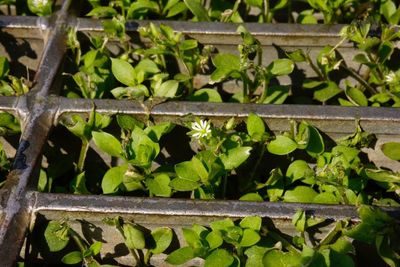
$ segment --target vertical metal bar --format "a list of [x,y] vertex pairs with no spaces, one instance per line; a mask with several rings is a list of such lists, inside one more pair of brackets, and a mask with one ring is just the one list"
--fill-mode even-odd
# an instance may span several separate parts
[[29,197],[27,197],[27,186],[32,175],[39,170],[41,159],[41,151],[47,139],[50,129],[52,125],[54,112],[49,109],[49,104],[47,98],[59,68],[62,63],[62,59],[66,50],[65,33],[68,15],[67,11],[72,0],[68,0],[63,3],[62,9],[51,18],[50,21],[54,20],[54,26],[50,29],[50,33],[42,56],[38,70],[34,79],[34,86],[25,98],[26,102],[25,111],[26,118],[23,122],[24,126],[16,156],[14,161],[13,168],[4,186],[5,196],[2,196],[5,208],[0,227],[0,261],[3,266],[14,266],[18,256],[25,237],[26,231],[29,225],[30,219]]

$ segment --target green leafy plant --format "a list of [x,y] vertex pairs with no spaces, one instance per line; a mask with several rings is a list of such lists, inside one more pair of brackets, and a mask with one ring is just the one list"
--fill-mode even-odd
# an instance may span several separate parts
[[[298,210],[292,215],[292,223],[296,233],[289,235],[283,233],[272,224],[258,216],[249,216],[236,220],[228,218],[213,221],[208,226],[196,224],[176,230],[176,234],[182,235],[186,244],[182,244],[173,251],[169,250],[175,234],[169,227],[159,227],[151,230],[137,224],[124,221],[121,217],[107,218],[103,220],[107,225],[114,227],[121,235],[134,260],[131,266],[151,266],[151,258],[166,253],[165,263],[173,265],[189,264],[195,259],[200,259],[200,266],[316,266],[353,267],[369,258],[374,250],[368,250],[369,256],[362,253],[367,248],[360,246],[360,242],[376,251],[376,255],[381,258],[383,264],[392,267],[398,266],[400,249],[398,237],[400,232],[399,220],[380,209],[372,206],[361,205],[358,209],[359,220],[344,219],[333,221],[328,218],[315,217],[306,210]],[[97,241],[90,245],[74,230],[64,221],[50,221],[45,230],[44,235],[49,251],[66,253],[61,260],[63,264],[74,264],[81,263],[86,266],[115,266],[113,265],[101,265],[100,251],[102,243]],[[72,239],[79,250],[65,249]]]
[[40,16],[46,16],[51,15],[52,12],[53,0],[28,0],[27,2],[29,10],[33,13]]
[[28,86],[28,81],[23,78],[18,78],[15,76],[9,74],[10,70],[10,64],[7,58],[2,56],[0,56],[0,95],[3,96],[19,96],[23,95],[27,93],[29,89]]
[[[0,112],[0,136],[7,136],[19,134],[21,130],[20,124],[18,119],[12,115],[6,112]],[[7,154],[5,149],[3,143],[0,142],[0,188],[2,187],[5,182],[5,179],[8,173],[11,169],[11,161]]]
[[101,265],[94,257],[99,254],[102,246],[101,242],[97,241],[90,245],[74,230],[64,221],[50,221],[47,226],[44,235],[48,248],[50,252],[55,252],[63,250],[72,239],[76,246],[80,250],[75,250],[64,255],[60,262],[68,265],[72,265],[76,264],[81,263],[85,266],[95,267],[96,266],[111,266],[109,265]]
[[[288,95],[290,87],[278,85],[271,86],[270,81],[276,77],[290,74],[294,68],[294,63],[289,59],[277,59],[272,62],[266,67],[262,65],[262,49],[259,41],[252,36],[243,26],[239,26],[238,31],[241,35],[243,39],[243,45],[238,46],[240,56],[229,54],[218,54],[213,59],[213,63],[216,69],[210,76],[210,83],[212,84],[224,81],[230,78],[242,81],[243,91],[235,94],[232,98],[235,101],[243,103],[253,102],[260,103],[269,103],[278,104],[283,103]],[[261,95],[255,95],[256,90],[260,87],[263,89]]]
[[[344,27],[341,31],[342,40],[335,47],[328,46],[322,49],[317,58],[316,63],[311,59],[309,54],[301,50],[299,50],[288,53],[289,57],[296,62],[307,62],[315,72],[317,77],[304,80],[303,87],[306,89],[313,90],[313,98],[318,101],[324,103],[337,103],[343,106],[390,106],[397,107],[399,102],[397,94],[398,89],[397,80],[398,66],[393,68],[391,61],[391,57],[395,50],[395,46],[394,41],[399,37],[393,26],[381,25],[380,29],[381,33],[377,36],[371,36],[371,24],[366,22],[352,24]],[[351,41],[355,43],[359,51],[354,57],[354,61],[359,64],[358,70],[348,66],[337,50],[344,41]],[[335,77],[341,71],[346,74],[346,78],[342,81],[338,81]]]
[[[117,217],[113,218],[106,218],[104,221],[109,225],[113,226],[117,229],[124,239],[125,244],[129,250],[135,260],[135,266],[150,266],[150,260],[153,255],[157,255],[165,252],[169,247],[173,239],[173,232],[170,228],[166,227],[161,227],[151,230],[150,234],[146,234],[139,225],[123,221],[121,217]],[[138,253],[139,250],[143,253]],[[146,250],[145,254],[142,252]]]

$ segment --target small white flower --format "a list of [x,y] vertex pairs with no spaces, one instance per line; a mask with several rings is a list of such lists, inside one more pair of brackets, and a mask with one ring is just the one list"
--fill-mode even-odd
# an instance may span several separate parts
[[211,136],[211,126],[209,121],[204,120],[200,120],[196,122],[192,122],[191,127],[192,131],[190,132],[191,136],[197,139],[198,139]]
[[385,81],[388,83],[394,83],[396,81],[396,77],[397,78],[395,73],[393,72],[388,73],[390,74],[385,75]]

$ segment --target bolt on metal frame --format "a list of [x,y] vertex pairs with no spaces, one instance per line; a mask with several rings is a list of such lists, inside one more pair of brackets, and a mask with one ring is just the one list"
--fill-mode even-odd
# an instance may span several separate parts
[[[63,58],[66,51],[66,35],[68,27],[76,27],[78,31],[102,33],[101,23],[97,20],[77,18],[69,13],[72,0],[65,0],[61,9],[49,19],[12,17],[0,16],[0,28],[20,28],[22,32],[37,29],[45,31],[45,47],[33,81],[33,87],[27,95],[19,97],[0,97],[0,110],[10,112],[20,118],[23,128],[12,170],[7,178],[6,184],[0,191],[0,261],[3,266],[13,266],[17,259],[27,231],[35,222],[37,216],[42,215],[49,219],[74,218],[91,218],[118,215],[135,219],[139,223],[162,226],[165,222],[174,225],[188,225],[193,221],[209,222],[214,219],[225,217],[238,218],[250,215],[258,215],[287,223],[298,209],[303,209],[314,215],[335,220],[349,218],[357,221],[356,207],[339,205],[325,205],[286,203],[263,203],[215,200],[211,201],[172,199],[78,195],[40,193],[35,190],[43,149],[51,130],[62,115],[70,113],[90,113],[94,104],[97,112],[111,114],[129,114],[139,116],[150,116],[156,121],[181,121],[188,115],[207,117],[217,121],[224,121],[230,117],[246,118],[250,112],[256,113],[265,120],[271,130],[277,132],[287,130],[289,119],[306,120],[331,136],[349,134],[354,131],[355,119],[359,119],[364,130],[377,134],[379,138],[400,139],[400,112],[395,108],[349,107],[294,105],[268,105],[221,103],[177,102],[168,102],[157,104],[115,100],[68,99],[54,94],[55,84],[62,68]],[[264,46],[283,45],[288,47],[307,46],[317,48],[337,41],[340,25],[333,26],[275,25],[248,24],[247,28],[259,39]],[[188,23],[165,21],[168,25],[202,42],[215,44],[223,50],[235,50],[240,41],[236,29],[236,25],[217,23]],[[129,32],[134,32],[147,22],[129,22],[127,28]],[[400,217],[400,209],[388,208],[388,212],[397,217]],[[346,44],[343,51],[350,57],[352,48],[350,44]],[[266,60],[270,59],[268,54]]]

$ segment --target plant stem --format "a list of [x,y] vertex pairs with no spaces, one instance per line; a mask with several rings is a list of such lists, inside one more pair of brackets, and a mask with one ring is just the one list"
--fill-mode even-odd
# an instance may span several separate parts
[[[140,258],[134,249],[128,248],[129,251],[134,258],[136,263],[136,266],[142,266],[144,265],[141,260]],[[117,230],[118,230],[124,239],[125,241],[125,235],[121,226],[122,225],[116,225]]]
[[299,254],[300,254],[299,250],[295,247],[283,237],[281,236],[277,233],[273,231],[268,230],[267,233],[269,235],[274,239],[281,242],[284,248],[285,248],[289,251],[294,253],[298,255]]
[[330,244],[335,237],[342,231],[342,221],[338,221],[335,225],[335,226],[321,241],[318,246],[319,247],[323,246],[324,245]]
[[318,68],[313,62],[308,53],[305,53],[306,59],[307,62],[317,75],[321,81],[325,80],[325,77],[324,76]]
[[253,182],[253,179],[257,169],[260,164],[263,157],[265,153],[265,150],[266,146],[263,142],[262,145],[262,146],[258,155],[257,160],[252,169],[249,176],[250,177],[250,181]]
[[229,21],[234,13],[237,12],[238,9],[241,2],[241,0],[236,0],[233,8],[229,16],[224,17],[221,22],[229,22]]
[[68,231],[70,235],[82,253],[84,253],[85,252],[87,248],[86,244],[84,244],[84,242],[78,234],[71,228],[69,228]]
[[150,250],[147,250],[147,251],[144,258],[144,263],[147,267],[149,265],[151,256],[152,256],[152,254]]
[[262,17],[263,15],[263,21],[264,23],[266,22],[271,22],[269,21],[268,21],[269,9],[269,0],[263,0],[262,6],[263,12]]
[[[83,255],[84,255],[87,249],[87,245],[85,241],[80,237],[80,235],[71,228],[69,226],[68,230],[69,234],[79,248],[82,254]],[[94,256],[85,256],[87,257],[83,258],[84,264],[84,266],[88,266],[92,263],[96,263],[98,264],[96,260],[92,257]]]
[[81,148],[78,162],[77,167],[78,172],[81,173],[82,173],[84,169],[84,165],[86,157],[87,152],[89,147],[89,142],[85,140],[82,140],[82,144]]
[[227,175],[226,173],[223,177],[223,199],[227,198],[226,197],[227,185]]
[[249,86],[247,77],[245,73],[241,72],[240,71],[241,78],[242,76],[243,86],[243,103],[248,103],[250,102],[249,95],[249,88],[248,88]]
[[372,94],[376,94],[378,92],[373,87],[356,72],[352,69],[344,65],[341,66],[349,73],[349,75],[352,77],[356,80],[363,86]]
[[270,81],[269,78],[266,77],[264,80],[264,87],[261,95],[258,101],[256,102],[260,103],[263,103],[266,97],[267,97],[269,82]]

